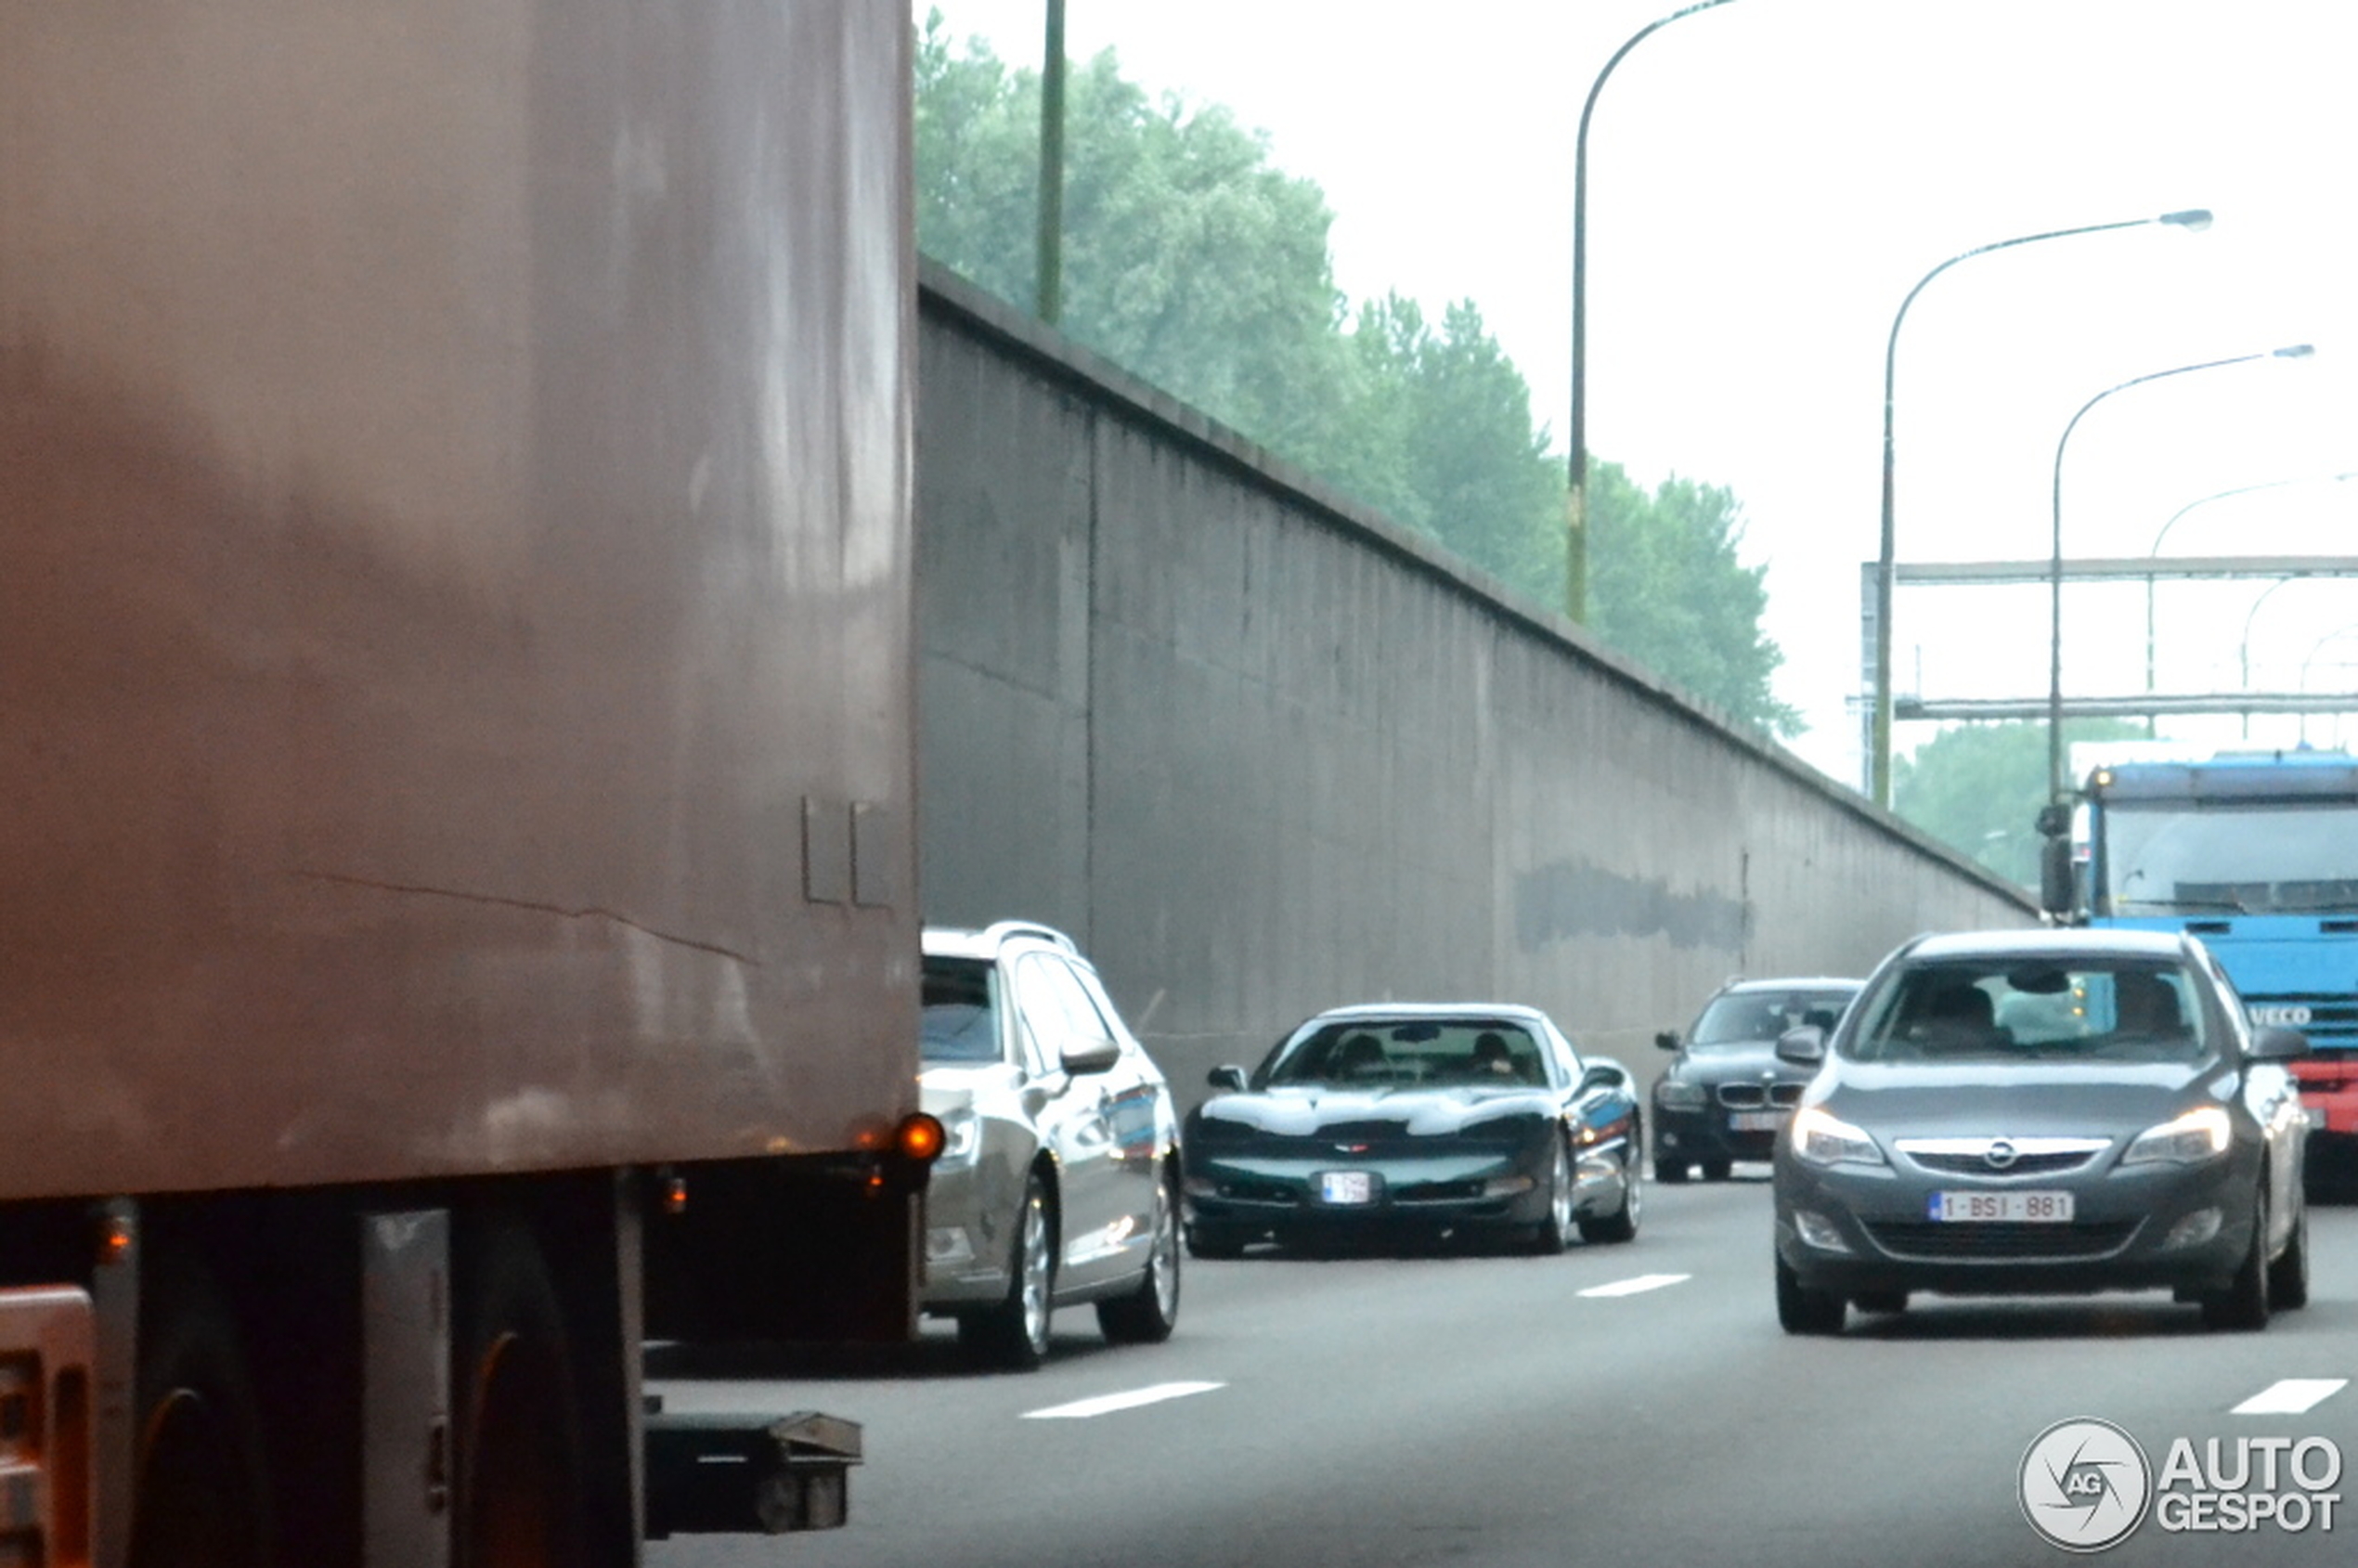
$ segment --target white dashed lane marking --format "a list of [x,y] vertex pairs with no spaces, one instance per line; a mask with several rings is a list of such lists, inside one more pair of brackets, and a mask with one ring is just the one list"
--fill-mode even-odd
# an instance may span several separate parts
[[1585,1298],[1608,1298],[1633,1295],[1684,1282],[1692,1276],[1686,1274],[1656,1274],[1641,1276],[1594,1287],[1576,1292]]
[[2231,1413],[2242,1415],[2304,1413],[2348,1386],[2349,1379],[2290,1379],[2281,1380],[2234,1407]]
[[1216,1390],[1224,1386],[1222,1382],[1183,1381],[1160,1384],[1118,1393],[1104,1395],[1025,1413],[1023,1419],[1084,1419]]

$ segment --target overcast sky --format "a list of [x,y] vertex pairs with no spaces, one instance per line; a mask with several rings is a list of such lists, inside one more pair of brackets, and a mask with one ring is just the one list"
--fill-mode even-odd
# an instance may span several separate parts
[[[2203,234],[2153,226],[2025,245],[1959,263],[1920,294],[1898,336],[1895,402],[1898,555],[1905,562],[2047,557],[2059,444],[2077,409],[2121,381],[2302,342],[2317,355],[2173,376],[2100,399],[2064,445],[2062,513],[2069,556],[2143,556],[2179,509],[2232,487],[2264,486],[2190,512],[2164,541],[2167,554],[2358,553],[2358,96],[2350,84],[2358,7],[2338,0],[1735,0],[1665,25],[1622,59],[1600,97],[1588,152],[1588,447],[1650,484],[1673,473],[1731,488],[1744,508],[1747,560],[1768,566],[1768,630],[1787,655],[1776,687],[1812,726],[1794,749],[1846,783],[1859,782],[1859,565],[1877,551],[1885,352],[1901,300],[1944,259],[2014,237],[2208,206],[2218,221]],[[1678,5],[1643,0],[1068,0],[1068,50],[1079,58],[1113,47],[1129,77],[1195,103],[1223,103],[1267,136],[1274,163],[1327,191],[1337,283],[1354,302],[1397,289],[1429,305],[1471,297],[1533,387],[1535,411],[1561,441],[1570,397],[1571,194],[1579,106],[1616,48]],[[2277,689],[2358,689],[2358,580],[2160,585],[2157,690]],[[1898,689],[1931,697],[2044,695],[2050,657],[2045,589],[1901,589],[1894,621]],[[2079,584],[2066,590],[2066,684],[2073,693],[2130,693],[2144,687],[2144,588]],[[952,35],[984,34],[1005,59],[1038,66],[1042,0],[941,0]],[[2254,720],[2254,738],[2291,740],[2296,719]],[[1903,754],[1933,731],[1900,725]]]

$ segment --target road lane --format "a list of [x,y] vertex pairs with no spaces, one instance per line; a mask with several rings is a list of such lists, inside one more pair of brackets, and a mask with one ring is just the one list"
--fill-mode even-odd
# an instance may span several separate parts
[[[2051,1564],[2069,1560],[2025,1523],[2015,1485],[2027,1447],[2051,1423],[2088,1416],[2119,1423],[2162,1465],[2172,1442],[2326,1436],[2358,1456],[2358,1396],[2339,1389],[2305,1411],[2235,1412],[2284,1380],[2347,1379],[2358,1349],[2358,1209],[2320,1209],[2313,1217],[2314,1302],[2260,1334],[2215,1335],[2163,1296],[1989,1302],[1932,1298],[1896,1317],[1854,1317],[1839,1340],[1786,1337],[1773,1317],[1765,1182],[1656,1187],[1639,1240],[1546,1258],[1457,1256],[1295,1258],[1256,1254],[1230,1263],[1189,1263],[1180,1331],[1165,1346],[1107,1348],[1086,1312],[1061,1315],[1050,1365],[1030,1377],[968,1373],[944,1334],[898,1356],[830,1363],[778,1354],[652,1362],[673,1408],[826,1407],[866,1422],[871,1463],[854,1475],[851,1526],[789,1543],[682,1541],[650,1548],[650,1568],[714,1568],[752,1562],[997,1564]],[[2358,1521],[2329,1534],[2195,1536],[2147,1526],[2104,1559],[2109,1565],[2347,1562]],[[1196,1382],[1221,1388],[1069,1421],[1021,1419],[1055,1406]],[[1673,1274],[1688,1276],[1641,1292],[1582,1295]]]

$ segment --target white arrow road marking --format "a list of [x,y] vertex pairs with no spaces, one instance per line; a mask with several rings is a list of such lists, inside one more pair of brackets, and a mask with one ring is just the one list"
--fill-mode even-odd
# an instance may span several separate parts
[[1181,1381],[1155,1385],[1123,1393],[1105,1395],[1028,1412],[1023,1419],[1083,1419],[1216,1390],[1224,1386],[1223,1382]]
[[1585,1298],[1605,1298],[1627,1296],[1655,1289],[1689,1280],[1692,1276],[1685,1274],[1658,1274],[1637,1276],[1580,1290],[1576,1294]]
[[2290,1379],[2281,1380],[2234,1407],[2231,1413],[2244,1415],[2304,1413],[2349,1385],[2349,1379]]

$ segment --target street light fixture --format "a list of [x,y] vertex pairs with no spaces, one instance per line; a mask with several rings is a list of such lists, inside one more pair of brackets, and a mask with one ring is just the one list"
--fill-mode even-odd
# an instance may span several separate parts
[[1566,608],[1570,619],[1578,624],[1586,622],[1587,577],[1587,455],[1585,440],[1586,294],[1585,287],[1587,165],[1590,123],[1599,96],[1613,70],[1643,39],[1678,19],[1727,4],[1731,0],[1701,0],[1643,27],[1621,45],[1596,76],[1584,103],[1576,134],[1573,208],[1571,397],[1568,421],[1567,565]]
[[2065,798],[2062,716],[2062,594],[2064,565],[2061,493],[2063,464],[2069,439],[2081,419],[2102,401],[2118,393],[2153,382],[2195,372],[2270,358],[2304,359],[2315,352],[2310,343],[2300,344],[2183,365],[2134,377],[2105,388],[2088,399],[2068,421],[2057,443],[2052,490],[2053,533],[2050,574],[2051,613],[2051,680],[2048,703],[2049,797],[2051,805],[2060,806]]
[[1896,571],[1894,424],[1896,351],[1900,328],[1915,298],[1931,281],[1954,266],[1975,257],[2040,241],[2152,225],[2170,226],[2198,233],[2210,226],[2213,216],[2208,209],[2188,209],[2150,217],[2107,222],[2026,235],[1979,246],[1949,258],[1924,275],[1903,299],[1895,317],[1887,341],[1884,389],[1881,532],[1875,593],[1875,649],[1870,744],[1870,794],[1877,806],[1888,809],[1891,801],[1892,616]]

